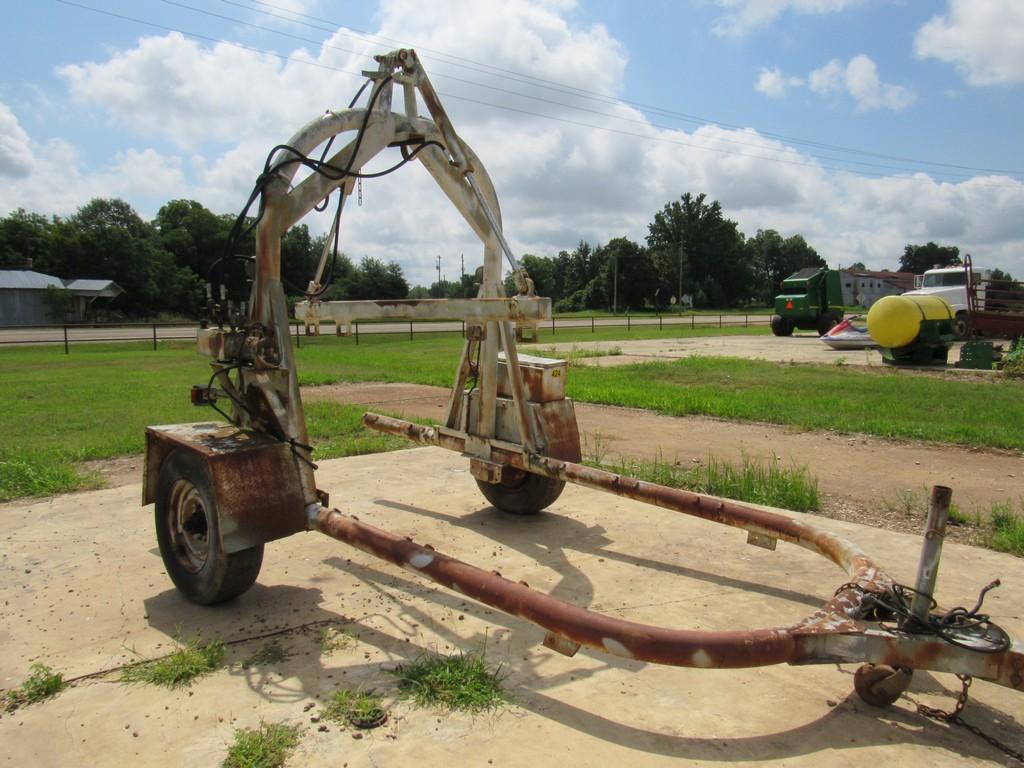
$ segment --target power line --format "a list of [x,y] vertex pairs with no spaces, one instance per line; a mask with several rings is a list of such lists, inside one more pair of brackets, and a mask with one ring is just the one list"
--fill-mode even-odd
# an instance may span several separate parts
[[[654,135],[644,134],[583,122],[444,92],[438,90],[438,94],[447,98],[585,128],[712,153],[736,156],[765,161],[839,172],[850,169],[792,159],[740,152],[701,145]],[[142,25],[277,58],[283,61],[301,64],[361,78],[363,74],[341,68],[283,54],[270,50],[262,49],[240,43],[189,31],[68,0],[55,0],[62,4]],[[795,156],[797,151],[787,148],[783,150],[767,150]],[[867,176],[884,177],[884,174],[862,171],[861,175]],[[1010,185],[986,184],[990,187],[1017,188]],[[913,170],[886,166],[891,170],[906,172]],[[839,161],[861,165],[860,161]],[[924,181],[912,176],[907,178],[913,181]],[[310,43],[322,44],[317,40]],[[934,183],[933,178],[926,179]]]
[[[396,44],[465,63],[443,62],[451,66],[457,66],[491,76],[500,77],[529,85],[614,105],[625,104],[646,112],[698,125],[713,125],[734,130],[742,130],[749,127],[694,115],[624,98],[614,97],[591,90],[509,69],[503,68],[401,40],[356,29],[331,20],[287,9],[262,0],[248,0],[252,5],[246,5],[234,0],[220,0],[224,3],[316,29],[359,39],[374,39]],[[758,129],[760,135],[787,142],[847,153],[919,165],[925,165],[976,172],[1012,175],[1022,175],[1024,171],[990,168],[926,160],[831,144]],[[253,5],[276,9],[292,16],[287,16],[257,9]],[[299,17],[329,25],[324,27],[295,20]],[[360,37],[346,33],[345,29],[358,33]],[[494,73],[483,71],[479,67],[495,70]]]
[[[452,75],[441,74],[440,77],[501,93],[537,101],[555,106],[613,119],[668,131],[679,130],[674,127],[579,106],[486,84]],[[266,27],[233,17],[223,15],[173,0],[161,0],[166,4],[215,18],[235,23],[305,43],[318,45],[324,48],[357,55],[361,52],[321,41]],[[917,169],[858,160],[807,153],[811,157],[828,162],[841,163],[900,172],[913,171]],[[716,140],[721,143],[770,151],[779,151],[762,145],[720,137]],[[972,174],[946,171],[945,175],[953,177],[970,178]],[[231,0],[221,0],[231,5],[246,8]],[[266,14],[278,18],[286,18],[275,14]],[[697,149],[699,145],[688,145]]]

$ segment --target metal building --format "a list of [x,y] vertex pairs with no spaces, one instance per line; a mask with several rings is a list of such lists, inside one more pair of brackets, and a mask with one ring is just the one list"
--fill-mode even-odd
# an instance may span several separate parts
[[[95,301],[100,298],[111,299],[123,293],[123,289],[111,280],[79,279],[64,281],[59,278],[30,270],[0,270],[0,326],[41,325],[68,322],[81,322],[91,318]],[[56,316],[58,303],[54,301],[53,291],[66,291],[71,299],[63,316]]]

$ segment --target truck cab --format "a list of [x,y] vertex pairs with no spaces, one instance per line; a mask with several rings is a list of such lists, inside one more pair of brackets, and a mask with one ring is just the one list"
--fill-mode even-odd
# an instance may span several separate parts
[[[951,306],[955,314],[954,329],[956,338],[961,339],[966,338],[968,331],[967,267],[963,265],[928,269],[924,274],[915,277],[915,289],[903,295],[929,295],[941,297]],[[976,271],[972,275],[975,283],[979,283],[988,277],[988,270],[980,273]]]

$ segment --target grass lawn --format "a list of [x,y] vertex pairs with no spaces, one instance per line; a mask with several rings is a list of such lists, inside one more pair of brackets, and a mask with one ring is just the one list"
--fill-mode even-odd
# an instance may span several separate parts
[[[767,362],[714,358],[691,358],[672,362],[605,368],[575,367],[569,379],[569,395],[583,401],[647,408],[674,415],[697,414],[870,434],[1023,450],[1024,444],[1024,381],[951,380],[926,376],[906,376],[897,371],[863,372],[847,367],[781,365]],[[66,357],[59,346],[0,349],[0,396],[6,406],[0,411],[0,500],[73,489],[89,482],[75,471],[74,461],[141,453],[146,425],[206,420],[216,415],[189,405],[189,386],[208,381],[208,363],[187,342],[164,342],[156,352],[143,343],[76,345]],[[450,386],[462,340],[455,334],[419,335],[412,341],[400,336],[366,335],[359,340],[334,338],[304,339],[297,353],[301,383],[308,385],[345,381],[394,381]],[[361,408],[317,401],[306,405],[308,423],[318,459],[406,447],[407,442],[363,430],[359,421]],[[677,338],[681,336],[757,333],[754,329],[660,330],[646,326],[626,334],[624,328],[584,329],[542,335],[542,343],[589,340],[613,342],[625,338]]]

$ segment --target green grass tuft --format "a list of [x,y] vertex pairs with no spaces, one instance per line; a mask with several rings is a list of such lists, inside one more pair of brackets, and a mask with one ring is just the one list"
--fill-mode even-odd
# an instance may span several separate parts
[[174,688],[191,685],[193,680],[217,670],[222,665],[224,654],[224,645],[220,640],[204,644],[192,641],[171,654],[162,658],[139,662],[122,670],[120,681],[132,683],[144,683]]
[[617,463],[598,465],[606,470],[666,486],[801,512],[815,511],[820,508],[818,482],[805,466],[784,467],[777,461],[759,462],[745,456],[739,466],[710,457],[706,465],[699,467],[684,467],[658,456],[654,460],[622,459]]
[[995,550],[1005,552],[1019,556],[1024,556],[1024,516],[1015,512],[1008,503],[992,505],[989,520],[990,531],[987,538],[990,547]]
[[36,662],[31,665],[29,675],[20,687],[7,692],[2,696],[2,709],[9,712],[25,705],[37,703],[54,696],[66,687],[63,677],[41,662]]
[[38,452],[14,453],[0,452],[0,502],[28,496],[52,495],[70,491],[96,484],[94,479],[78,472],[70,461],[65,458]]
[[371,728],[382,724],[386,718],[387,714],[380,697],[371,692],[353,691],[344,689],[334,692],[323,709],[323,716],[338,723],[345,723],[362,728]]
[[407,664],[399,666],[395,672],[399,679],[399,689],[402,696],[413,700],[418,706],[477,712],[495,708],[510,700],[502,685],[503,677],[500,668],[492,672],[488,669],[484,657],[479,654],[465,654],[461,653],[448,656],[425,655]]
[[223,768],[280,768],[298,744],[300,730],[298,726],[280,723],[272,724],[261,723],[257,729],[241,729],[236,731],[235,738],[226,758],[222,764]]

